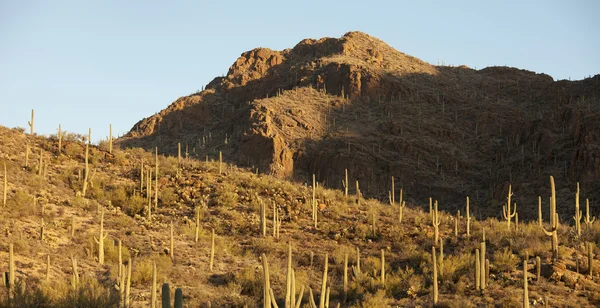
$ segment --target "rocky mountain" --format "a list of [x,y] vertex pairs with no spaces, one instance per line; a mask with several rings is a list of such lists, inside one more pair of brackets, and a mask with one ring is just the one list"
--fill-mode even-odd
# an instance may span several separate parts
[[[600,209],[600,75],[578,81],[555,81],[547,75],[509,67],[490,67],[478,70],[463,66],[435,66],[400,52],[378,39],[360,32],[350,32],[339,38],[305,39],[292,48],[281,51],[259,48],[243,53],[230,68],[226,76],[214,78],[202,91],[178,99],[162,111],[136,123],[128,134],[117,142],[126,147],[158,148],[159,152],[177,155],[179,142],[183,155],[199,159],[218,159],[220,151],[226,161],[283,178],[304,182],[311,181],[312,173],[323,186],[342,189],[346,168],[349,175],[349,188],[352,193],[358,184],[363,195],[387,200],[393,176],[397,193],[402,188],[407,200],[426,205],[429,197],[439,200],[441,208],[450,211],[463,207],[465,196],[470,195],[478,216],[499,216],[510,184],[523,219],[537,218],[538,195],[546,208],[550,192],[547,183],[548,176],[553,174],[559,186],[558,203],[573,201],[577,181],[581,186],[581,199],[589,198],[593,209]],[[570,220],[573,214],[572,206],[559,207],[560,220]]]

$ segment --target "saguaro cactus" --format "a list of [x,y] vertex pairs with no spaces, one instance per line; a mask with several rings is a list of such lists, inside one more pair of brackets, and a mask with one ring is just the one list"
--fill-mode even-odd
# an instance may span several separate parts
[[58,153],[61,153],[62,145],[62,139],[63,135],[61,127],[61,126],[59,123],[57,135],[58,139]]
[[268,261],[266,256],[264,253],[260,256],[262,257],[263,265],[264,284],[263,287],[263,307],[266,308],[271,308],[270,288],[270,278]]
[[175,289],[174,308],[182,308],[183,306],[183,296],[182,289],[180,288]]
[[295,301],[293,297],[295,296],[295,290],[293,290],[293,286],[292,286],[294,282],[292,280],[294,279],[292,269],[292,249],[291,242],[289,242],[288,245],[287,271],[286,274],[286,288],[285,307],[288,308],[292,307],[295,305]]
[[481,290],[481,276],[480,269],[481,271],[480,258],[480,254],[479,249],[476,249],[475,252],[475,281],[476,289],[477,291]]
[[579,206],[579,201],[580,193],[579,182],[577,182],[576,194],[575,199],[575,213],[574,217],[576,230],[578,236],[581,236],[581,227],[580,223],[583,216]]
[[28,125],[30,126],[30,134],[34,135],[34,109],[32,109],[31,112],[31,119],[32,120],[28,121]]
[[556,212],[556,200],[555,185],[553,176],[550,176],[551,193],[550,208],[550,223],[551,227],[549,231],[542,227],[542,229],[547,236],[551,237],[553,260],[554,263],[558,258],[558,239],[557,235],[558,225],[558,215]]
[[200,207],[197,206],[195,210],[195,242],[197,243],[199,239],[200,227]]
[[79,284],[79,276],[78,271],[77,260],[75,257],[71,257],[73,274],[72,277],[72,285],[73,289],[74,289],[78,288]]
[[523,262],[523,308],[529,308],[529,304],[528,287],[528,275],[527,266],[527,262],[525,259]]
[[325,308],[326,298],[327,283],[328,267],[328,253],[325,254],[324,265],[324,269],[322,281],[319,308]]
[[481,277],[480,280],[481,286],[481,290],[485,290],[486,286],[486,260],[485,255],[486,257],[486,247],[485,236],[480,244],[480,267],[481,265],[480,273]]
[[434,204],[434,210],[432,213],[432,225],[434,229],[434,243],[438,244],[437,243],[439,242],[439,226],[441,222],[439,215],[438,208],[438,204],[437,199]]
[[589,231],[596,218],[594,217],[593,216],[591,220],[590,218],[589,201],[590,200],[586,199],[586,216],[584,220],[584,222],[586,225],[586,229],[589,233]]
[[403,210],[405,207],[405,203],[406,202],[402,201],[399,206],[399,223],[402,223],[403,215]]
[[164,308],[170,308],[170,289],[169,284],[165,282],[162,286],[161,297],[161,307]]
[[219,155],[219,174],[222,174],[222,153],[220,150]]
[[542,211],[542,201],[541,196],[538,196],[538,223],[541,228],[543,226]]
[[510,230],[511,218],[515,217],[516,213],[516,204],[515,202],[514,207],[512,213],[511,212],[511,198],[512,196],[511,185],[509,185],[509,189],[508,194],[507,201],[506,205],[503,206],[503,216],[507,221],[507,229]]
[[536,256],[536,281],[538,281],[539,283],[541,276],[541,258],[538,256]]
[[432,255],[433,275],[433,303],[437,305],[438,299],[438,283],[437,270],[436,251],[435,246],[432,246]]
[[394,178],[392,175],[391,180],[391,185],[390,200],[390,204],[393,205],[395,204],[395,187]]
[[102,207],[101,212],[101,218],[100,223],[99,238],[94,237],[95,242],[97,243],[99,248],[98,257],[99,264],[104,264],[104,241],[107,237],[108,235],[104,230],[103,224],[104,222],[104,210]]
[[151,308],[156,308],[157,296],[157,271],[156,264],[157,263],[153,262],[152,282],[151,297]]
[[113,154],[112,153],[113,142],[112,131],[112,124],[109,124],[109,153]]
[[357,277],[361,274],[360,257],[360,250],[357,246],[356,251],[356,265],[353,265],[352,267],[354,276]]

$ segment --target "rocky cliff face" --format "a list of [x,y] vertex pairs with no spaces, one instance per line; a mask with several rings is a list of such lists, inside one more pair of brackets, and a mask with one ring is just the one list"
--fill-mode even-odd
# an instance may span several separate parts
[[[313,172],[324,185],[340,188],[345,169],[349,170],[353,190],[357,179],[364,194],[383,199],[387,197],[392,175],[410,200],[423,203],[431,196],[441,201],[448,209],[462,207],[465,195],[470,195],[481,215],[498,216],[510,182],[518,202],[532,208],[531,217],[537,213],[537,195],[547,198],[547,176],[555,175],[561,199],[571,203],[575,182],[582,181],[582,198],[592,198],[592,207],[599,208],[600,170],[600,75],[581,81],[554,81],[547,75],[506,67],[491,67],[476,71],[467,67],[434,66],[399,52],[377,39],[359,32],[351,32],[340,38],[306,39],[291,49],[281,51],[259,48],[243,53],[230,68],[227,76],[213,79],[204,91],[180,98],[164,110],[137,123],[119,142],[125,146],[159,147],[159,151],[175,154],[178,142],[188,145],[190,155],[199,159],[216,158],[220,150],[227,161],[285,178],[307,181]],[[563,215],[572,215],[570,207],[565,207]]]

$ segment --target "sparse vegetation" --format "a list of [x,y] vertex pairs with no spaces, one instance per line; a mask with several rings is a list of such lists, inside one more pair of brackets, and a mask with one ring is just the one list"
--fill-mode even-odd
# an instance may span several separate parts
[[[287,140],[302,129],[307,153],[319,138],[344,136],[335,149],[324,149],[336,153],[336,163],[325,173],[328,164],[306,155],[315,170],[298,176],[302,183],[281,180],[282,175],[256,158],[257,166],[239,167],[228,161],[245,136],[250,143],[256,135],[240,131],[206,132],[199,138],[165,140],[148,136],[151,150],[119,148],[127,142],[112,142],[112,128],[107,144],[91,145],[91,131],[85,136],[60,131],[56,137],[35,136],[32,111],[29,134],[20,129],[0,128],[0,162],[3,167],[3,200],[0,218],[0,272],[6,272],[0,307],[158,307],[159,303],[181,307],[439,307],[521,307],[551,305],[555,307],[592,307],[600,305],[600,279],[599,270],[600,224],[594,224],[594,206],[586,199],[585,217],[579,207],[579,199],[593,196],[593,186],[567,187],[545,172],[538,171],[546,186],[512,185],[512,177],[540,166],[511,160],[498,151],[495,169],[468,171],[474,177],[486,172],[497,179],[487,192],[475,183],[457,183],[461,154],[447,143],[426,148],[407,146],[415,157],[401,159],[397,165],[388,145],[370,148],[352,138],[351,128],[335,126],[360,120],[355,106],[344,90],[360,97],[357,89],[325,89],[326,82],[319,79],[317,88],[278,89],[273,100],[258,98],[249,103],[253,109],[219,109],[223,112],[257,111],[271,101],[279,108],[296,97],[307,98],[307,104],[324,113],[344,121],[316,121],[292,105],[283,112],[294,117],[279,117],[267,131]],[[393,94],[404,98],[368,101],[381,114],[360,113],[401,139],[403,129],[427,139],[434,135],[450,140],[474,133],[469,142],[478,143],[483,139],[496,144],[485,152],[519,143],[512,137],[505,140],[491,133],[503,127],[486,127],[476,118],[472,130],[458,135],[447,133],[448,118],[436,122],[423,116],[418,95],[428,96],[432,91],[415,94],[408,90]],[[360,59],[341,54],[323,58],[324,63],[360,65],[365,61],[388,74],[386,81],[402,77],[392,72],[408,70],[386,57],[401,57],[388,49],[368,50]],[[405,114],[417,123],[394,122],[392,103],[407,103]],[[376,156],[387,159],[385,168],[354,168]],[[535,152],[555,141],[555,135],[536,135]],[[188,103],[199,107],[200,98],[216,92],[214,88],[196,94]],[[416,60],[408,61],[416,67],[425,67],[429,74],[445,72]],[[172,130],[194,130],[195,124],[182,119]],[[374,178],[389,169],[408,176]],[[442,188],[439,197],[418,198],[433,188]],[[238,156],[250,160],[261,155],[240,152]],[[279,148],[278,158],[296,155]],[[151,123],[144,120],[135,129],[147,129]],[[271,147],[278,147],[271,138],[260,135]],[[443,103],[442,115],[450,111],[450,103]],[[374,44],[362,35],[355,42]],[[408,183],[411,176],[429,183]],[[520,193],[534,190],[536,194],[524,198]],[[483,99],[465,89],[464,96]],[[577,177],[579,170],[574,169],[565,176]],[[535,125],[555,125],[555,121],[543,121]],[[342,50],[353,52],[348,45],[339,45]],[[551,196],[544,205],[540,196]],[[301,53],[305,43],[292,52]],[[550,212],[545,222],[541,213]],[[568,194],[575,188],[575,200]],[[259,153],[266,146],[259,142]],[[480,200],[490,197],[489,205]],[[454,169],[447,168],[452,158]]]

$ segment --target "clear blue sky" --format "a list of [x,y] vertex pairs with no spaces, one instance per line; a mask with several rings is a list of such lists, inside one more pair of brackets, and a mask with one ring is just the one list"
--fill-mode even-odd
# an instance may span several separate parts
[[257,47],[267,47],[278,50],[292,47],[303,38],[338,37],[348,31],[359,30],[384,40],[394,48],[434,64],[439,60],[454,65],[464,64],[478,69],[494,65],[506,65],[546,73],[557,79],[580,79],[600,72],[600,1],[328,1],[216,1],[0,1],[0,125],[11,127],[27,127],[31,108],[36,109],[36,133],[53,134],[59,123],[68,131],[84,133],[91,127],[95,141],[108,135],[108,125],[112,122],[114,135],[125,133],[139,120],[161,110],[177,98],[196,91],[216,76],[223,75],[242,52]]

